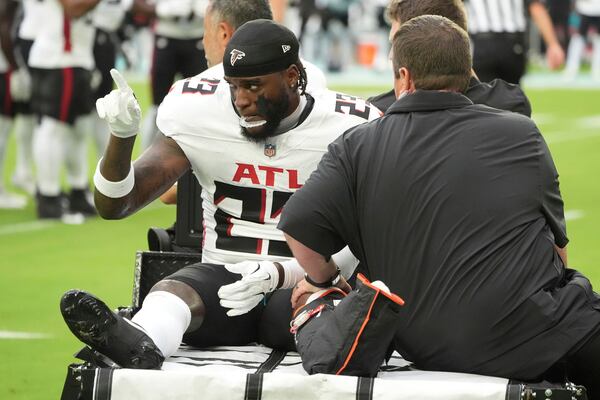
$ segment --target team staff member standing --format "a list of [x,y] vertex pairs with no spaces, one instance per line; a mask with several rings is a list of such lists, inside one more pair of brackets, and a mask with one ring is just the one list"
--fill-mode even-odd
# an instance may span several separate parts
[[[308,181],[287,203],[279,223],[297,260],[315,283],[326,282],[335,274],[335,266],[326,258],[347,244],[373,278],[381,280],[405,300],[395,338],[395,348],[419,368],[481,374],[525,380],[538,379],[557,363],[566,360],[570,381],[588,386],[592,399],[600,393],[600,299],[584,276],[565,267],[567,237],[557,172],[548,149],[533,120],[517,114],[474,104],[461,93],[467,86],[471,69],[469,40],[465,31],[441,16],[420,16],[403,24],[393,41],[393,60],[397,101],[382,118],[351,129],[333,143]],[[304,282],[293,298],[307,291],[317,291]]]
[[[467,21],[465,9],[462,0],[391,0],[388,6],[387,13],[391,22],[389,37],[390,43],[402,23],[420,15],[439,15],[447,18],[454,22],[466,31],[467,27]],[[472,69],[468,89],[464,94],[477,104],[485,104],[495,108],[516,112],[531,117],[531,104],[521,88],[517,85],[508,83],[500,79],[495,79],[489,83],[480,81]],[[394,89],[369,99],[368,100],[382,111],[386,111],[396,99]]]
[[518,85],[526,69],[527,36],[526,38],[527,18],[529,14],[539,30],[546,45],[546,57],[548,65],[551,69],[557,69],[564,63],[565,54],[555,34],[551,19],[543,3],[539,0],[496,1],[492,0],[465,0],[469,22],[469,33],[471,37],[473,46],[473,62],[474,68],[481,80],[485,82],[498,78]]
[[147,113],[142,132],[142,148],[147,148],[157,136],[156,115],[158,107],[168,92],[178,73],[183,77],[190,77],[196,75],[206,69],[205,55],[202,42],[204,9],[206,5],[206,0],[156,0],[154,11],[156,18],[154,25],[154,45],[151,68],[151,81],[152,105]]

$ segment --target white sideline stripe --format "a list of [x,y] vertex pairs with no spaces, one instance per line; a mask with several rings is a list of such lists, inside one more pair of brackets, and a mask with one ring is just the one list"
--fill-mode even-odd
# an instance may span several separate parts
[[[0,236],[14,234],[31,232],[46,229],[57,225],[64,224],[60,221],[54,220],[37,220],[35,221],[31,221],[14,224],[4,225],[0,225]],[[154,211],[159,209],[164,206],[160,204],[152,205],[147,207],[142,211]]]
[[22,339],[26,340],[35,339],[46,339],[51,338],[51,335],[41,333],[27,332],[5,331],[0,331],[0,339]]
[[586,117],[578,119],[577,121],[579,126],[586,128],[599,128],[600,126],[600,116],[589,116],[591,117]]
[[52,226],[59,224],[59,222],[50,220],[48,221],[33,221],[27,222],[8,225],[0,226],[0,236],[3,235],[14,234],[19,233],[30,232],[45,229]]
[[553,132],[549,134],[544,135],[545,140],[548,144],[553,143],[559,143],[573,141],[595,137],[600,136],[600,129],[599,131],[583,132]]
[[568,210],[566,211],[565,212],[565,218],[567,221],[581,219],[586,214],[581,210]]

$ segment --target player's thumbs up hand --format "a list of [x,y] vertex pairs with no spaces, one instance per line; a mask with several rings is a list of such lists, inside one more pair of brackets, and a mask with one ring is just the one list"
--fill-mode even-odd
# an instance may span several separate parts
[[101,98],[96,101],[96,107],[99,117],[107,121],[112,132],[116,137],[125,138],[136,135],[139,130],[141,117],[141,110],[138,102],[133,92],[121,74],[115,69],[111,69],[110,73],[118,89],[113,90],[107,95]]

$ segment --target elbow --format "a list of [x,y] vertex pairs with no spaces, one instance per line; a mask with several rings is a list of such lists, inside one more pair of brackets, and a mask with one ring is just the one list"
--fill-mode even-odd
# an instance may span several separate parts
[[126,216],[125,215],[113,212],[103,210],[105,211],[98,210],[98,213],[101,218],[107,220],[118,220],[122,219]]
[[128,211],[128,207],[126,203],[119,201],[121,199],[112,199],[99,194],[96,190],[95,194],[94,199],[95,206],[100,217],[107,220],[117,220],[122,219],[126,217],[130,214]]

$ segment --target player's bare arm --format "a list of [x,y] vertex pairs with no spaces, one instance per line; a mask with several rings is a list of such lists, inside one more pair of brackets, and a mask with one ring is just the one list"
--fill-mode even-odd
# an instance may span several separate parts
[[17,9],[18,3],[10,1],[0,3],[0,46],[8,62],[12,69],[17,69],[18,65],[14,55],[13,41],[11,37],[11,30]]
[[178,144],[172,139],[162,136],[132,165],[131,161],[135,138],[140,128],[141,110],[133,91],[117,70],[113,69],[111,74],[118,88],[96,102],[96,106],[99,117],[106,120],[112,133],[104,156],[98,164],[94,177],[95,193],[95,204],[100,215],[107,219],[119,219],[130,215],[158,197],[174,184],[178,178],[190,168],[190,163]]
[[[157,198],[176,182],[190,167],[189,162],[182,150],[173,139],[161,136],[144,154],[133,163],[135,184],[131,192],[122,198],[112,198],[104,195],[96,189],[95,194],[95,204],[100,215],[107,219],[119,219],[129,216]],[[111,181],[122,181],[129,173],[131,162],[131,156],[134,140],[133,138],[122,139],[111,135],[110,141],[100,166],[100,171],[105,178]]]

